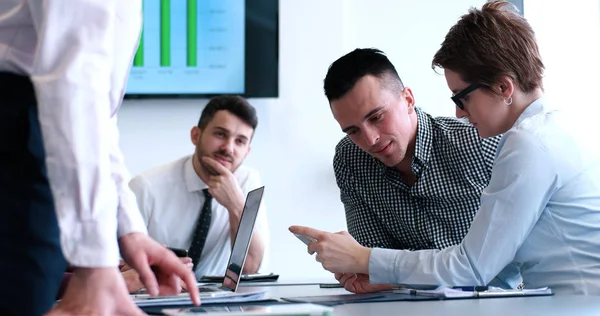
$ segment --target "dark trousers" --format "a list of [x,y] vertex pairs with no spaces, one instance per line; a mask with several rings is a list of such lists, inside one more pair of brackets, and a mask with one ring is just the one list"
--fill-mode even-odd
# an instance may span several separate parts
[[37,105],[33,87],[30,80],[26,77],[0,72],[0,315],[42,315],[50,309],[54,303],[56,296],[66,265],[60,246],[59,229],[45,165],[45,153],[37,113]]

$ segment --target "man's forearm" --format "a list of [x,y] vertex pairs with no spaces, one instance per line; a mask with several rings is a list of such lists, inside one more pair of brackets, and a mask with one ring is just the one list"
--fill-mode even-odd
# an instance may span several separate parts
[[[250,273],[256,273],[262,261],[264,254],[264,250],[265,246],[262,238],[259,232],[255,231],[251,240],[246,260],[244,266],[243,273],[247,274]],[[230,225],[230,234],[232,243],[231,245],[233,248],[233,243],[236,237],[237,232],[240,222],[241,216],[241,212],[233,212],[231,209],[229,213]]]
[[255,232],[252,238],[243,270],[243,274],[250,274],[257,273],[262,261],[264,254],[264,248],[265,248],[263,240],[259,232]]
[[111,136],[107,133],[113,108],[109,97],[112,86],[111,80],[116,52],[114,43],[117,36],[116,11],[118,0],[89,0],[85,1],[44,1],[42,5],[37,4],[35,14],[40,20],[37,48],[31,74],[38,102],[38,116],[43,137],[46,156],[46,166],[61,232],[62,253],[70,264],[80,267],[115,267],[118,261],[118,245],[116,240],[118,195],[111,173],[109,150]]

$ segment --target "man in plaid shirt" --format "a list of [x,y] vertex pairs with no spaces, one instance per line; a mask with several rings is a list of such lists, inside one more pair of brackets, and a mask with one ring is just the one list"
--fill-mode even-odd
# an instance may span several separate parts
[[[480,195],[489,182],[499,136],[486,139],[480,138],[475,128],[469,123],[455,118],[443,117],[434,118],[416,107],[412,91],[404,86],[394,67],[382,51],[374,49],[357,49],[334,62],[330,67],[324,81],[324,89],[334,116],[347,136],[342,139],[336,147],[333,166],[345,209],[349,233],[363,246],[396,249],[440,249],[460,243],[466,234],[479,205]],[[517,286],[521,280],[505,280],[499,276],[503,280],[493,284],[513,287]]]

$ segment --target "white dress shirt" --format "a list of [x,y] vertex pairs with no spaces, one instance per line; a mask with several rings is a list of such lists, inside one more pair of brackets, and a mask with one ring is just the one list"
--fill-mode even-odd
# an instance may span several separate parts
[[[200,178],[194,170],[192,162],[192,156],[187,156],[167,164],[147,171],[133,178],[129,185],[135,193],[142,215],[147,225],[149,235],[158,242],[174,248],[189,249],[196,223],[205,200],[202,190],[209,187]],[[228,210],[214,199],[211,204],[212,208],[212,214],[209,232],[201,255],[201,259],[195,272],[198,279],[204,275],[224,275],[231,252],[232,245]],[[245,197],[248,192],[261,186],[261,182],[258,172],[242,165],[233,173]],[[269,233],[265,202],[263,197],[256,222],[255,231],[260,234],[265,246],[263,259],[260,265],[259,271],[264,271],[267,263],[269,244]]]
[[129,178],[118,144],[118,132],[116,124],[116,113],[121,103],[128,74],[139,38],[142,18],[141,0],[0,0],[0,70],[28,76],[33,82],[37,97],[39,117],[46,153],[47,170],[56,208],[61,234],[62,250],[67,260],[74,266],[87,267],[102,267],[117,266],[119,261],[118,243],[116,238],[132,232],[147,232],[133,196],[127,185]]
[[503,135],[499,145],[489,185],[484,189],[481,198],[481,205],[466,236],[460,244],[440,250],[404,251],[381,249],[372,249],[369,265],[371,283],[383,283],[434,284],[455,286],[474,285],[485,285],[509,263],[519,267],[526,288],[550,287],[554,293],[600,295],[600,147],[595,140],[599,130],[592,124],[587,124],[581,114],[550,110],[541,98],[528,107],[509,131]]

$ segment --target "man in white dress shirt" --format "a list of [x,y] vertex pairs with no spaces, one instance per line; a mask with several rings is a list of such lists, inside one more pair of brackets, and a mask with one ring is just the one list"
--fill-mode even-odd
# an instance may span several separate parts
[[[193,300],[198,304],[199,300],[193,274],[167,249],[149,238],[134,197],[127,184],[129,179],[118,144],[118,132],[115,120],[141,29],[141,0],[79,0],[57,1],[27,0],[1,0],[0,6],[0,269],[3,273],[3,283],[0,289],[0,315],[41,315],[52,307],[65,267],[64,258],[76,268],[61,302],[48,315],[137,315],[142,314],[129,297],[123,278],[118,270],[119,254],[137,271],[151,294],[174,294],[180,290],[179,278],[183,278],[189,286]],[[155,266],[156,276],[150,269]]]
[[[198,125],[191,128],[191,140],[195,147],[195,153],[138,175],[130,181],[130,186],[136,195],[139,207],[146,223],[149,235],[157,241],[173,248],[189,249],[189,255],[194,263],[194,270],[197,278],[206,275],[223,275],[231,252],[232,242],[237,232],[247,193],[261,186],[261,182],[257,171],[241,165],[251,149],[250,144],[258,121],[255,110],[244,98],[237,96],[219,96],[210,100],[202,112]],[[263,259],[268,248],[269,234],[264,201],[261,206],[245,264],[242,273],[256,273],[259,269],[264,270],[265,264]],[[206,224],[205,236],[200,237],[197,229],[206,214],[210,216]],[[210,205],[205,207],[206,200],[211,198]],[[193,244],[201,244],[196,249]]]

